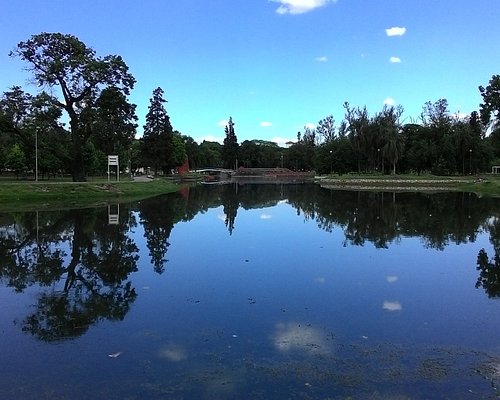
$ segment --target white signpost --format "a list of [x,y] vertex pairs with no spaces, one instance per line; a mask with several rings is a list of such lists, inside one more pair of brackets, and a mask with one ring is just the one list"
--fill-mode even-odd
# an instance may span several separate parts
[[108,176],[108,183],[110,180],[110,166],[116,166],[117,171],[116,176],[117,174],[117,181],[119,181],[119,162],[118,155],[108,155],[108,172],[107,170]]

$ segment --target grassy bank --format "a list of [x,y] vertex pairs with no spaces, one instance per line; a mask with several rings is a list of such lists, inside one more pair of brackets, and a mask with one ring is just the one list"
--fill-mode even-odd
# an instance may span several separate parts
[[487,174],[479,176],[467,176],[441,177],[430,175],[391,175],[369,174],[349,174],[341,176],[330,175],[316,178],[316,181],[325,187],[342,189],[367,190],[428,191],[444,191],[451,190],[473,192],[482,196],[500,197],[500,177]]
[[135,182],[131,181],[117,182],[109,182],[105,181],[77,183],[69,182],[35,182],[31,181],[13,182],[0,182],[0,211],[7,211],[33,209],[49,209],[75,207],[81,207],[105,204],[111,201],[118,202],[138,200],[160,194],[175,192],[181,187],[174,183],[159,179],[148,182]]

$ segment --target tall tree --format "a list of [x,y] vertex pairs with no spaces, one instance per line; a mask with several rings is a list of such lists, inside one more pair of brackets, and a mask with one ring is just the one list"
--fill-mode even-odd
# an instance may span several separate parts
[[344,102],[345,114],[345,119],[347,122],[347,126],[348,136],[357,158],[358,172],[361,172],[361,161],[363,154],[366,149],[366,144],[367,142],[366,137],[370,121],[366,107],[362,108],[351,108],[348,102]]
[[238,169],[238,153],[239,147],[236,135],[234,129],[234,124],[230,116],[228,123],[225,128],[225,132],[226,136],[223,142],[222,157],[225,168],[234,169]]
[[83,147],[90,135],[91,128],[85,118],[85,111],[95,100],[104,87],[115,87],[127,96],[133,87],[136,79],[128,72],[128,67],[120,56],[110,55],[101,58],[96,56],[95,51],[87,46],[73,35],[57,33],[41,33],[33,36],[28,40],[19,43],[16,50],[10,53],[11,56],[17,56],[31,64],[29,68],[33,74],[35,81],[39,87],[50,87],[59,86],[62,94],[62,100],[54,100],[54,104],[68,113],[70,124],[72,146],[71,158],[73,181],[86,181],[83,157]]
[[103,90],[95,103],[95,109],[93,114],[92,133],[91,139],[97,149],[108,155],[115,154],[120,156],[120,159],[128,159],[132,142],[135,136],[137,124],[136,125],[137,117],[135,111],[137,105],[128,103],[126,96],[114,86]]
[[479,86],[479,90],[483,98],[483,102],[480,106],[480,111],[481,119],[484,125],[488,125],[493,122],[493,128],[496,129],[500,122],[500,75],[493,75],[485,89],[483,86]]
[[18,144],[14,144],[10,150],[7,154],[5,163],[7,168],[8,168],[15,172],[17,177],[22,171],[26,169],[26,160],[24,152]]
[[141,153],[143,158],[143,162],[147,165],[153,168],[155,174],[160,170],[166,173],[171,168],[175,167],[175,162],[172,162],[173,156],[173,129],[171,125],[169,117],[164,106],[167,101],[163,98],[164,91],[159,87],[153,91],[153,95],[150,101],[149,110],[146,116],[146,123],[144,126],[144,132],[141,149]]
[[330,115],[319,121],[316,130],[317,133],[323,142],[332,142],[335,138],[335,121],[332,115]]
[[[380,146],[383,144],[382,151],[383,159],[387,160],[391,167],[391,171],[394,175],[396,172],[396,165],[402,157],[404,145],[404,138],[400,133],[400,118],[403,112],[403,108],[400,106],[396,107],[390,106],[384,106],[383,110],[375,116],[373,123],[377,125],[379,132],[379,136],[377,146],[377,153],[379,153]],[[382,164],[382,172],[384,172],[383,163]]]

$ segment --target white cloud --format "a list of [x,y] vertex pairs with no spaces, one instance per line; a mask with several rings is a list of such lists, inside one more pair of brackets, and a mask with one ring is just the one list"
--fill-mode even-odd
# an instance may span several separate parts
[[338,0],[269,0],[281,4],[275,11],[279,14],[302,14],[327,5],[327,4],[336,2]]
[[272,216],[267,214],[262,214],[260,217],[260,219],[264,220],[268,220],[272,218]]
[[317,57],[316,56],[315,61],[323,63],[328,61],[328,58],[325,56],[319,56],[321,57]]
[[386,279],[388,283],[394,283],[398,281],[398,277],[396,276],[387,276]]
[[275,137],[271,139],[271,141],[276,143],[281,147],[286,147],[286,143],[289,142],[293,142],[297,139],[294,140],[294,139],[278,137]]
[[220,120],[217,124],[217,126],[224,128],[227,126],[228,122],[228,120]]
[[272,125],[272,123],[267,121],[264,121],[260,123],[260,126],[263,127],[271,127]]
[[459,119],[457,120],[462,120],[466,119],[470,116],[469,114],[457,111],[457,112],[451,114],[452,118]]
[[395,36],[402,36],[406,33],[407,29],[404,27],[392,27],[385,30],[386,31],[386,35],[390,37]]
[[389,97],[384,100],[383,104],[389,106],[394,106],[395,104],[395,100],[393,98]]
[[393,312],[396,311],[401,311],[402,309],[402,305],[397,301],[392,302],[388,301],[385,301],[383,304],[382,308],[385,310]]
[[308,123],[307,124],[306,122],[305,127],[310,129],[314,129],[316,128],[316,124],[310,122]]
[[401,63],[401,59],[398,57],[393,56],[391,57],[390,58],[390,62],[393,63]]
[[406,28],[398,26],[392,26],[394,27],[385,30],[386,35],[389,36],[403,36],[406,32]]
[[206,135],[201,137],[195,138],[195,141],[199,144],[200,144],[204,141],[215,142],[223,143],[224,137],[217,137],[213,135]]

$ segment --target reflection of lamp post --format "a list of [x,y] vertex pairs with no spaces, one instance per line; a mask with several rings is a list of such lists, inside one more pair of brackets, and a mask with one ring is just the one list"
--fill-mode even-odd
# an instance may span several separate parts
[[469,172],[471,176],[472,174],[472,167],[471,169],[472,163],[471,164],[472,157],[472,149],[469,149]]
[[132,168],[131,169],[132,163],[132,159],[131,161],[132,154],[132,150],[130,147],[129,152],[129,171],[130,179],[134,178],[133,177]]
[[331,150],[329,151],[330,155],[330,175],[333,171],[333,151]]
[[38,128],[36,128],[35,133],[35,181],[38,182]]

